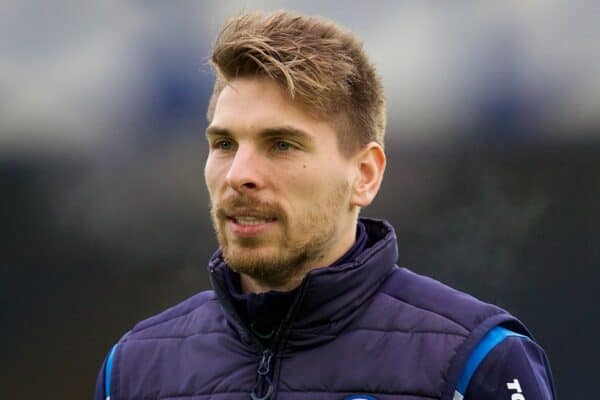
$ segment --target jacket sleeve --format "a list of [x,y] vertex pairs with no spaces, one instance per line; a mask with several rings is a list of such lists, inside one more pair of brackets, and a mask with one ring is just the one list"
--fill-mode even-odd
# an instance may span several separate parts
[[94,400],[105,400],[104,385],[105,372],[106,364],[106,359],[105,359],[101,367],[97,377],[94,398]]
[[518,336],[514,336],[506,338],[492,349],[478,367],[473,375],[463,400],[494,400],[501,399],[532,400],[556,400],[552,376],[548,360],[542,348],[530,339]]

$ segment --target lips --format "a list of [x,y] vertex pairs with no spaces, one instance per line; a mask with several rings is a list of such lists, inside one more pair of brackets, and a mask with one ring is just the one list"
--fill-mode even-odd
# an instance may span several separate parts
[[271,232],[279,226],[279,222],[285,222],[285,214],[277,204],[260,201],[247,196],[238,196],[224,199],[215,211],[216,217],[225,223],[229,232],[235,236],[240,238],[244,237],[246,238],[262,236]]
[[254,226],[264,224],[271,222],[275,222],[276,218],[269,218],[254,216],[241,215],[237,216],[233,216],[227,217],[237,224],[243,226]]
[[236,236],[242,238],[247,238],[256,237],[265,234],[275,226],[276,218],[251,215],[241,214],[239,215],[231,215],[227,216],[228,226],[231,232]]

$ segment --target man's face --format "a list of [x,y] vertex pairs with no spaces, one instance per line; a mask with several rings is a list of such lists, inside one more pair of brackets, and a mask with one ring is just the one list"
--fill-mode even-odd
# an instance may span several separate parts
[[336,132],[329,124],[312,116],[304,107],[294,102],[279,84],[265,79],[235,79],[225,87],[217,99],[213,120],[207,131],[210,149],[205,168],[205,177],[211,200],[211,215],[225,259],[231,268],[269,286],[284,287],[291,281],[297,281],[311,268],[325,266],[334,261],[353,243],[357,210],[350,202],[351,188],[356,172],[352,159],[343,157],[339,150]]

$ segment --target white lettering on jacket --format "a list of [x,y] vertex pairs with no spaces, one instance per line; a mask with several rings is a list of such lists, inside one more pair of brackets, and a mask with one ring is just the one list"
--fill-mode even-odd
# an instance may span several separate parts
[[526,400],[523,394],[522,393],[522,389],[518,379],[513,379],[513,381],[511,382],[507,382],[506,384],[509,391],[515,391],[517,392],[511,395],[511,400]]

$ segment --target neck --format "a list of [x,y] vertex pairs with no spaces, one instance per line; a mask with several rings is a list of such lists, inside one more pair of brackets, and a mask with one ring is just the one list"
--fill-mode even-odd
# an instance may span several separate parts
[[258,294],[267,292],[272,291],[278,291],[285,292],[290,291],[294,289],[299,286],[303,278],[299,279],[290,280],[283,285],[275,286],[269,285],[262,282],[246,275],[242,273],[240,277],[241,288],[244,293],[253,293]]
[[270,291],[280,291],[284,292],[293,290],[301,284],[305,276],[312,270],[331,265],[342,257],[354,244],[356,240],[357,222],[355,219],[350,227],[343,229],[340,239],[327,253],[308,262],[304,265],[298,266],[295,270],[299,272],[288,279],[284,284],[276,286],[267,284],[244,274],[240,274],[241,288],[244,293],[264,293]]

